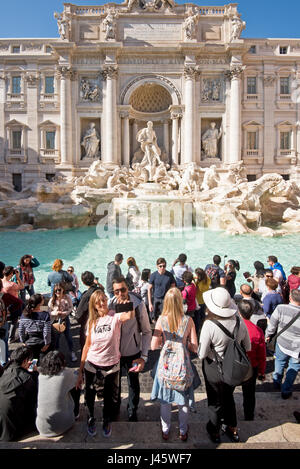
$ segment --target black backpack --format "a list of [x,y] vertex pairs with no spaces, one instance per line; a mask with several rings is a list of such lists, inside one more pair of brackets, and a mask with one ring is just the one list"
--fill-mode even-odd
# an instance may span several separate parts
[[220,323],[216,320],[211,320],[230,338],[223,359],[217,354],[213,346],[211,346],[214,353],[220,374],[223,382],[231,386],[238,386],[248,379],[252,376],[252,369],[250,361],[244,348],[237,340],[237,336],[240,325],[240,319],[237,315],[236,320],[236,325],[233,334],[232,334]]

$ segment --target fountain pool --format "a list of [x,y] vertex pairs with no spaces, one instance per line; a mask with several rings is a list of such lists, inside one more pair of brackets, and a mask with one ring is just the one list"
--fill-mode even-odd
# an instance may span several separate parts
[[206,229],[195,231],[189,230],[168,237],[164,234],[131,233],[123,238],[113,234],[107,239],[97,238],[96,227],[86,227],[74,229],[22,232],[8,231],[0,233],[1,245],[0,259],[7,265],[17,266],[22,255],[31,254],[40,261],[40,265],[35,271],[36,282],[35,286],[36,292],[44,293],[49,291],[47,284],[47,277],[51,269],[52,262],[57,258],[63,259],[65,269],[69,265],[73,265],[78,276],[85,270],[89,270],[99,277],[99,281],[105,285],[106,273],[106,266],[114,257],[116,253],[121,252],[125,260],[121,266],[123,274],[127,273],[126,259],[131,255],[135,258],[140,269],[149,268],[154,271],[157,257],[165,257],[167,261],[167,268],[171,268],[172,263],[179,254],[183,252],[188,255],[188,264],[194,268],[203,267],[212,260],[213,254],[219,254],[223,259],[226,254],[229,258],[239,260],[241,268],[236,281],[237,287],[243,280],[243,272],[248,271],[253,272],[253,262],[259,260],[267,266],[266,260],[268,255],[276,255],[288,274],[292,265],[300,265],[300,235],[296,234],[284,237],[266,238],[251,235],[229,236],[222,232],[217,232]]

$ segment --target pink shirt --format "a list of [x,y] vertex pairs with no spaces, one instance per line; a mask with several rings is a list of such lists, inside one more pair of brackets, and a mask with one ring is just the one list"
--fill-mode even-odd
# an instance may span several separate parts
[[2,280],[3,286],[2,293],[8,293],[17,298],[18,298],[19,294],[20,288],[18,284],[12,281],[8,281],[5,279]]
[[120,349],[120,338],[121,324],[120,318],[122,313],[115,314],[112,310],[106,316],[100,317],[91,332],[91,344],[88,351],[87,360],[88,361],[97,366],[109,366],[117,364],[119,361],[121,356]]

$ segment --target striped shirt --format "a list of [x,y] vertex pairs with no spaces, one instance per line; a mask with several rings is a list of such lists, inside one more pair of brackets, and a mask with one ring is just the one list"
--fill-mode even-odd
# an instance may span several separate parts
[[[266,333],[266,337],[271,336],[283,329],[300,311],[300,307],[292,304],[287,305],[283,304],[277,306],[270,319]],[[277,342],[282,352],[296,359],[300,358],[299,357],[300,351],[300,316],[289,328],[278,337]]]
[[20,319],[19,325],[19,329],[20,341],[23,343],[29,343],[30,345],[34,345],[34,342],[38,343],[39,339],[41,344],[42,340],[46,346],[51,343],[51,326],[50,317],[48,312],[33,312],[31,318],[22,315]]

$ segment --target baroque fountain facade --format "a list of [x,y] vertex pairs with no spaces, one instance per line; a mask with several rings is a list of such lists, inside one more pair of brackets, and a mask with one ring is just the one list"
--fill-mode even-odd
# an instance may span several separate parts
[[63,12],[54,14],[58,24],[59,39],[26,39],[0,40],[0,227],[5,228],[21,225],[20,229],[72,227],[94,224],[103,216],[98,206],[110,204],[114,215],[127,213],[131,222],[144,210],[185,207],[189,203],[201,215],[204,226],[233,234],[254,233],[269,236],[300,231],[300,51],[299,40],[259,39],[240,39],[246,25],[237,9],[237,4],[209,8],[190,4],[177,4],[172,0],[127,0],[121,4],[112,3],[97,7],[82,7],[66,3]]

